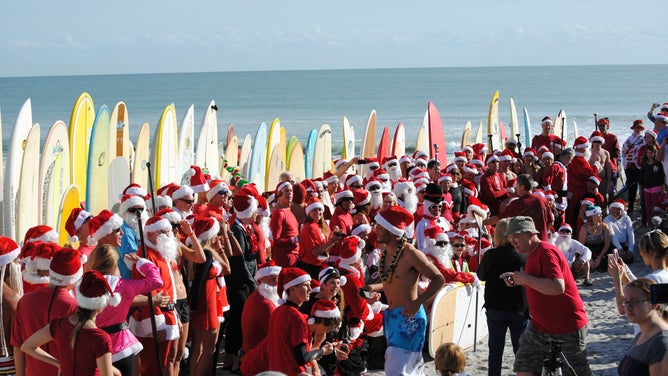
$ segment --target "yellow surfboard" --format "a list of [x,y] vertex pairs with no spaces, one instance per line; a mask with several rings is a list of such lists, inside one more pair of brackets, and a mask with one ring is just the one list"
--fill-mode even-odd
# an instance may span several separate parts
[[[376,147],[376,111],[372,110],[368,120],[367,125],[365,132],[364,141],[361,154],[362,158],[375,158],[377,154]],[[314,177],[316,177],[314,170]]]
[[58,213],[57,228],[59,235],[59,244],[62,246],[69,242],[69,235],[66,230],[65,227],[66,222],[72,210],[76,208],[80,207],[80,198],[79,191],[76,185],[70,185],[65,191],[61,199]]
[[173,102],[165,108],[160,118],[151,149],[151,165],[154,178],[154,183],[156,188],[160,187],[166,184],[174,182],[179,183],[182,176],[178,176],[179,160],[179,147],[176,114]]
[[470,121],[468,121],[465,126],[464,130],[462,134],[461,144],[460,144],[462,149],[463,148],[468,145],[471,145],[471,137],[472,125]]
[[300,142],[296,141],[293,146],[289,159],[287,163],[287,169],[293,173],[297,181],[305,180],[305,172],[304,155],[303,148]]
[[89,148],[90,136],[95,117],[95,112],[93,100],[89,94],[85,92],[79,96],[74,105],[71,116],[69,125],[70,159],[71,184],[76,184],[79,189],[81,197],[86,197],[86,188]]
[[503,149],[502,144],[500,137],[498,108],[499,106],[499,93],[500,92],[496,91],[491,99],[488,116],[488,128],[487,132],[488,136],[488,148],[490,153],[497,149]]

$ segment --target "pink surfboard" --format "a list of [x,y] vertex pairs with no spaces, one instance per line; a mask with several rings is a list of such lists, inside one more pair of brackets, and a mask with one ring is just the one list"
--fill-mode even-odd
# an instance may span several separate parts
[[377,158],[379,163],[382,164],[383,158],[390,156],[390,141],[389,126],[386,125],[382,133],[378,148]]
[[430,158],[438,159],[442,167],[443,166],[447,165],[447,157],[446,142],[442,123],[439,112],[433,102],[428,102],[428,116],[429,124],[428,122]]

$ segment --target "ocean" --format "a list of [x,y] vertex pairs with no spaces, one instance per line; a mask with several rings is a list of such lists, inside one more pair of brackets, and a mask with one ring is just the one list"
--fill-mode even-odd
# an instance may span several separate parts
[[342,117],[346,116],[355,130],[358,152],[371,109],[377,110],[378,138],[384,125],[389,125],[392,135],[398,123],[403,122],[406,128],[407,148],[413,148],[429,101],[433,101],[441,113],[449,154],[459,149],[462,130],[467,121],[471,121],[475,129],[482,119],[486,127],[490,100],[495,91],[500,91],[499,117],[507,126],[510,117],[509,97],[515,100],[521,127],[523,107],[530,113],[533,134],[540,132],[540,119],[547,115],[555,118],[560,109],[566,110],[569,128],[575,120],[581,134],[589,135],[594,129],[594,113],[611,118],[611,130],[623,141],[630,133],[630,126],[635,118],[645,119],[651,103],[668,101],[668,65],[612,65],[608,66],[559,66],[338,70],[186,73],[0,78],[0,108],[2,116],[2,140],[5,153],[18,111],[25,100],[31,97],[34,122],[40,123],[42,139],[46,136],[49,127],[58,119],[68,123],[75,99],[84,91],[90,93],[97,109],[103,103],[111,108],[119,101],[124,101],[128,107],[132,141],[136,139],[140,126],[149,121],[152,134],[165,106],[174,102],[179,120],[191,104],[195,104],[196,138],[204,115],[204,110],[212,98],[217,103],[220,142],[224,142],[229,124],[233,124],[241,141],[247,133],[253,135],[261,122],[269,123],[279,117],[288,137],[295,135],[305,144],[308,132],[326,123],[332,127],[333,153],[340,154],[342,139]]

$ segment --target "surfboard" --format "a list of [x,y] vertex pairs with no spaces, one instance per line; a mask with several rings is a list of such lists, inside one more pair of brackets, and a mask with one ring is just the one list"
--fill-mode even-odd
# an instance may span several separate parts
[[383,159],[389,156],[391,151],[390,146],[390,138],[389,127],[390,126],[386,125],[383,130],[378,146],[377,156],[378,162],[382,164]]
[[376,157],[377,153],[376,152],[376,111],[372,110],[368,120],[365,132],[364,141],[362,146],[361,157],[364,158],[371,158]]
[[504,123],[503,122],[499,122],[499,128],[500,134],[499,132],[501,143],[501,148],[504,148],[505,146],[505,142],[508,138],[506,127]]
[[271,152],[271,156],[269,160],[265,175],[265,191],[269,191],[275,189],[278,183],[281,172],[285,170],[285,166],[282,162],[281,154],[284,154],[283,150],[281,150],[280,144],[276,144]]
[[250,134],[247,134],[244,138],[239,156],[238,165],[240,167],[241,175],[247,178],[248,176],[248,171],[249,159],[251,154],[252,148],[252,144],[251,146],[252,140]]
[[418,151],[423,151],[428,154],[429,148],[428,128],[427,127],[423,125],[418,130],[415,150]]
[[19,185],[19,179],[21,171],[21,165],[23,158],[25,143],[32,127],[32,116],[31,101],[29,97],[24,103],[19,111],[13,127],[10,139],[5,170],[3,209],[4,209],[4,235],[18,241],[16,237],[16,197]]
[[330,171],[332,166],[331,143],[331,127],[327,124],[323,124],[318,131],[317,138],[315,145],[313,161],[312,179],[322,177],[325,171]]
[[396,128],[393,140],[392,147],[391,155],[397,157],[398,159],[405,155],[406,151],[405,133],[405,130],[403,122],[400,122]]
[[225,156],[225,163],[221,164],[220,175],[223,179],[229,178],[230,174],[227,169],[228,167],[233,169],[237,167],[238,163],[239,152],[238,147],[238,140],[237,136],[232,136],[232,138],[228,141],[226,145]]
[[[132,175],[131,182],[139,185],[148,191],[148,171],[145,165],[149,160],[149,156],[150,128],[149,123],[145,122],[140,129],[135,147],[135,152],[132,165]],[[159,188],[159,185],[154,188]]]
[[[3,219],[4,217],[4,194],[5,190],[4,173],[4,163],[0,163],[0,182],[2,182],[2,188],[0,191],[0,223],[4,223]],[[4,156],[3,146],[2,127],[2,123],[1,110],[0,113],[0,156]],[[4,233],[4,228],[0,228],[0,233]]]
[[519,137],[520,137],[518,120],[516,108],[513,98],[510,98],[510,134],[511,132],[510,137],[514,139],[516,142],[520,142]]
[[69,242],[69,235],[65,228],[66,222],[72,210],[76,208],[80,207],[80,197],[78,187],[72,183],[66,189],[60,201],[59,206],[57,223],[57,227],[59,235],[59,244],[62,246]]
[[195,164],[203,169],[202,171],[214,173],[220,170],[220,158],[218,146],[217,115],[218,108],[213,100],[212,100],[206,110],[200,130],[195,157]]
[[471,137],[472,125],[470,121],[467,121],[463,132],[460,146],[463,150],[464,146],[471,145]]
[[22,240],[28,229],[41,223],[39,176],[39,168],[35,168],[40,164],[40,126],[36,123],[31,128],[25,142],[18,188],[16,196],[16,226],[15,233],[16,239]]
[[555,119],[554,124],[554,134],[564,140],[567,140],[567,122],[565,110],[561,109],[560,110]]
[[179,164],[178,151],[178,136],[176,114],[174,104],[169,104],[164,110],[158,123],[158,126],[154,135],[151,151],[151,163],[154,179],[155,189],[171,182],[180,182],[181,176],[178,176],[178,168]]
[[318,130],[312,129],[309,133],[307,138],[307,142],[305,162],[305,166],[306,178],[309,179],[313,178],[313,164],[315,152],[315,147],[318,137]]
[[348,160],[355,156],[355,147],[354,130],[350,124],[346,116],[342,117],[343,141],[343,146],[341,158]]
[[265,154],[265,169],[261,172],[264,176],[264,180],[261,186],[265,186],[265,190],[270,190],[274,188],[269,186],[269,171],[271,167],[271,155],[275,148],[280,142],[280,119],[276,118],[273,121],[268,130],[268,133]]
[[131,177],[128,159],[122,156],[118,156],[110,161],[108,172],[109,179],[108,180],[108,204],[107,208],[112,209],[116,204],[120,203],[120,198],[124,189],[130,184],[130,179]]
[[110,142],[110,151],[108,155],[110,160],[117,156],[123,156],[126,158],[130,158],[131,152],[131,146],[129,136],[129,119],[127,107],[125,103],[121,101],[116,104],[111,112],[110,119],[110,140],[115,140],[115,142]]
[[54,123],[47,134],[41,155],[40,168],[40,181],[39,186],[41,191],[40,200],[41,211],[42,213],[41,223],[49,226],[53,228],[57,228],[58,212],[62,196],[70,183],[69,139],[67,127],[65,123],[59,120]]
[[256,132],[253,144],[252,151],[250,155],[248,170],[248,174],[246,177],[249,181],[254,183],[259,187],[264,187],[265,183],[264,176],[266,161],[266,150],[262,145],[267,145],[268,135],[268,127],[263,121],[259,126]]
[[488,128],[487,132],[488,138],[488,148],[490,152],[496,149],[502,149],[501,144],[499,130],[499,117],[498,113],[499,101],[499,93],[500,92],[496,91],[491,99],[488,116]]
[[289,166],[289,163],[287,163],[290,159],[292,153],[295,146],[298,141],[297,137],[293,135],[288,141],[287,144],[286,149],[286,166],[290,167]]
[[429,123],[428,130],[429,128],[430,158],[438,160],[441,164],[443,166],[447,165],[447,147],[441,117],[434,103],[429,101],[428,105]]
[[181,123],[181,126],[178,133],[179,139],[179,167],[177,175],[181,177],[184,175],[195,162],[194,157],[194,105],[191,105],[185,113]]
[[95,112],[93,100],[89,94],[85,92],[79,96],[74,105],[71,116],[69,126],[70,162],[71,183],[77,185],[81,197],[86,197],[86,186],[90,138],[91,132],[95,117]]
[[476,131],[475,139],[475,143],[482,143],[483,127],[483,122],[482,119],[479,123],[479,125]]
[[304,155],[303,149],[301,143],[297,140],[293,145],[293,147],[290,153],[290,156],[287,162],[287,169],[293,173],[296,180],[300,181],[306,178],[305,172]]
[[529,115],[528,111],[525,107],[523,110],[524,116],[524,136],[525,146],[530,148],[532,139],[531,124]]
[[92,213],[97,213],[106,208],[109,202],[108,191],[98,187],[107,187],[109,178],[110,145],[115,139],[109,139],[110,129],[110,114],[107,105],[102,105],[97,111],[90,138],[91,142],[89,150],[85,197],[86,205],[86,210]]
[[470,285],[465,285],[454,283],[445,286],[437,293],[434,299],[429,317],[429,353],[433,358],[437,348],[444,343],[452,342],[465,349],[474,344],[474,334],[476,327],[476,310],[478,310],[476,340],[482,339],[488,334],[488,330],[485,311],[483,307],[484,301],[484,287],[479,290],[479,297],[476,306],[476,290]]
[[579,137],[579,133],[577,125],[575,119],[573,122],[573,139],[575,139]]
[[227,133],[225,146],[226,144],[226,146],[233,140],[231,139],[235,137],[235,128],[234,124],[231,123],[228,128]]

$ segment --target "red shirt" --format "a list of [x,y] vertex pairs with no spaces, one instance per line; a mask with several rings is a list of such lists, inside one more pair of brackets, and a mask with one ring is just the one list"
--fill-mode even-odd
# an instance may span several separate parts
[[538,237],[542,240],[548,240],[548,236],[547,232],[548,228],[548,222],[550,222],[550,211],[548,207],[548,203],[545,198],[532,194],[526,194],[519,197],[508,204],[503,212],[498,214],[498,218],[511,218],[517,216],[528,216],[532,218],[537,231],[539,232]]
[[[41,329],[52,321],[61,318],[66,317],[75,312],[78,308],[75,298],[63,288],[41,287],[23,296],[19,301],[14,318],[11,336],[11,345],[20,348],[24,341],[37,331]],[[38,375],[42,376],[57,375],[57,368],[36,359],[30,356],[26,356],[26,375]],[[41,347],[55,357],[61,360],[58,342],[51,342]]]
[[329,226],[331,230],[338,226],[340,230],[346,233],[346,235],[350,235],[352,230],[353,224],[353,219],[351,214],[340,207],[336,207],[334,212],[330,220]]
[[323,267],[326,266],[327,257],[319,258],[315,256],[312,251],[313,249],[325,244],[326,240],[324,235],[321,230],[319,224],[311,221],[307,221],[302,228],[300,232],[300,260],[306,264],[315,265]]
[[274,241],[272,251],[272,255],[279,266],[285,267],[290,265],[282,265],[283,260],[287,260],[287,254],[293,254],[297,258],[299,254],[299,243],[292,240],[299,235],[299,225],[296,218],[289,208],[275,209],[271,215],[270,226]]
[[564,293],[557,295],[545,295],[527,285],[525,287],[529,309],[531,313],[531,324],[539,333],[556,334],[564,334],[573,332],[585,326],[588,321],[583,303],[566,259],[562,252],[555,246],[543,240],[537,247],[526,259],[525,272],[533,277],[556,279],[564,279],[565,289]]
[[561,144],[562,141],[561,138],[556,135],[551,135],[547,136],[541,135],[536,135],[532,140],[531,147],[537,152],[541,146],[546,146],[551,153],[553,150],[553,145],[555,141]]
[[61,375],[99,375],[100,373],[97,367],[97,359],[107,353],[111,353],[111,340],[109,335],[103,330],[99,328],[81,328],[79,336],[76,345],[76,353],[71,346],[71,336],[75,327],[69,321],[67,317],[50,322],[50,334],[60,349],[58,358],[61,364]]
[[256,346],[267,336],[270,316],[277,307],[273,302],[261,295],[259,291],[255,290],[250,295],[246,301],[242,313],[242,319],[241,323],[243,336],[243,342],[242,349],[245,354]]
[[306,371],[305,366],[297,363],[294,353],[294,348],[304,343],[306,352],[310,351],[310,345],[307,321],[306,315],[302,314],[294,303],[288,301],[275,309],[270,318],[269,323],[269,332],[267,337],[267,341],[269,370],[281,372],[287,375],[297,375]]
[[500,202],[509,197],[506,191],[507,183],[505,177],[498,172],[492,174],[488,171],[480,178],[480,187],[479,198],[481,202],[489,207],[490,215],[494,215],[498,214]]

